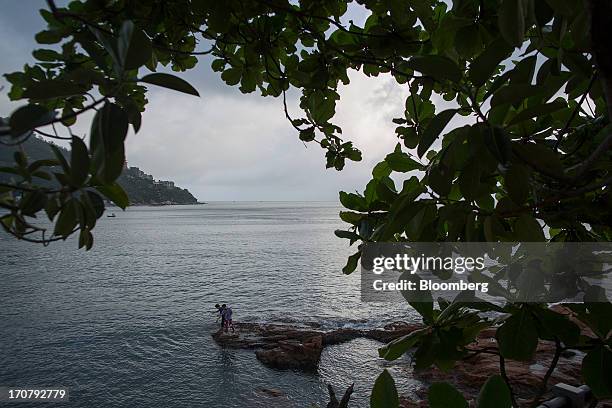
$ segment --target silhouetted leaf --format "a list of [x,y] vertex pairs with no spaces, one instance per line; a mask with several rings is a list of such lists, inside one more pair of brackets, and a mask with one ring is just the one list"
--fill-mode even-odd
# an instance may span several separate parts
[[504,39],[498,38],[489,44],[485,49],[470,65],[468,73],[470,79],[475,85],[480,86],[484,84],[491,76],[502,61],[509,56],[512,50],[512,47],[508,45]]
[[481,389],[478,398],[478,408],[512,408],[512,402],[509,388],[503,379],[500,375],[494,375],[488,379]]
[[525,242],[540,242],[545,241],[544,233],[541,226],[536,219],[532,216],[528,214],[522,214],[516,221],[514,227],[515,234],[518,241]]
[[432,119],[423,133],[417,149],[419,157],[422,157],[451,120],[457,111],[456,109],[448,109],[439,113],[434,117]]
[[20,207],[24,215],[33,215],[44,208],[47,201],[47,197],[45,193],[41,191],[33,191],[24,193],[22,200],[20,202]]
[[407,64],[409,67],[424,74],[440,80],[449,80],[453,82],[459,82],[462,76],[462,73],[458,66],[450,59],[442,56],[432,55],[426,55],[422,56],[415,56],[410,59]]
[[485,217],[483,229],[485,237],[488,242],[496,242],[503,238],[505,234],[505,230],[498,217],[494,215]]
[[300,131],[299,138],[299,139],[303,141],[308,142],[315,140],[315,134],[314,127],[313,127]]
[[81,229],[79,235],[79,249],[83,247],[85,247],[87,251],[88,250],[92,248],[93,244],[93,236],[89,230],[87,229]]
[[386,160],[382,160],[384,161],[380,162],[375,166],[374,167],[372,171],[372,175],[374,179],[380,179],[386,177],[387,177],[391,174],[392,170],[389,164]]
[[105,208],[104,203],[100,195],[93,191],[89,190],[86,193],[92,206],[96,219],[101,217],[103,213]]
[[65,174],[68,175],[70,174],[70,167],[65,157],[60,149],[56,146],[52,144],[49,144],[49,145],[53,152],[57,160],[61,166]]
[[129,199],[127,195],[121,186],[116,183],[112,183],[114,184],[100,186],[96,186],[96,189],[119,207],[125,209],[129,204]]
[[527,361],[531,360],[537,347],[538,342],[537,327],[535,321],[529,311],[523,308],[508,318],[498,330],[496,336],[499,346],[500,353],[506,358],[519,361]]
[[361,252],[358,252],[348,257],[347,263],[343,268],[342,270],[344,274],[350,274],[355,271],[356,267],[357,269],[358,262],[361,256]]
[[125,151],[124,142],[127,135],[128,127],[128,117],[124,110],[112,103],[106,103],[96,114],[92,122],[91,135],[91,143],[92,159],[95,169],[95,173],[100,179],[106,183],[111,183],[119,177],[123,169],[125,161]]
[[366,215],[358,213],[347,211],[340,211],[339,215],[342,220],[353,225],[358,225],[360,222],[365,216]]
[[133,22],[128,20],[123,22],[118,39],[117,51],[122,67],[126,70],[130,70],[138,68],[146,63],[151,57],[152,49],[151,42],[144,32],[142,30],[135,28]]
[[544,0],[552,9],[561,15],[568,17],[572,17],[575,11],[574,2],[570,0]]
[[62,208],[59,216],[56,223],[54,231],[54,235],[66,237],[73,231],[76,226],[78,222],[78,212],[77,205],[79,205],[76,199],[71,199],[66,202]]
[[170,74],[162,73],[153,73],[145,76],[139,81],[178,91],[196,96],[200,96],[197,90],[187,82],[180,78]]
[[481,182],[480,177],[481,172],[480,163],[477,161],[473,161],[467,165],[459,175],[458,180],[458,184],[462,195],[467,199],[471,201],[475,199],[479,194]]
[[428,290],[420,290],[419,285],[420,277],[416,274],[412,274],[409,272],[403,272],[398,279],[402,280],[413,281],[418,290],[405,290],[401,291],[402,295],[410,305],[413,308],[420,314],[426,323],[433,321],[433,298],[431,292]]
[[555,101],[553,102],[547,103],[527,108],[521,111],[515,116],[510,120],[509,125],[515,125],[524,121],[530,119],[538,117],[538,118],[554,112],[558,111],[567,107],[567,103],[563,101]]
[[39,105],[29,104],[19,108],[13,112],[9,120],[10,132],[13,137],[18,137],[35,128],[48,123],[53,120],[55,114],[47,109]]
[[430,186],[436,193],[443,197],[445,197],[450,193],[452,185],[453,173],[452,171],[442,164],[430,166],[428,173],[428,177],[427,179]]
[[360,239],[359,235],[352,231],[340,230],[335,230],[334,233],[337,237],[342,238],[353,240],[358,240]]
[[569,346],[578,344],[581,331],[577,324],[570,320],[567,316],[547,308],[541,308],[534,311],[539,327],[539,337],[547,340],[554,341],[557,337],[563,342],[565,346]]
[[387,370],[385,369],[377,378],[373,387],[370,399],[370,408],[399,408],[399,398],[394,380]]
[[[546,1],[534,1],[534,9],[536,20],[539,26],[543,26],[547,24],[554,16],[554,12],[547,3]],[[565,0],[560,0],[563,1]]]
[[37,49],[32,52],[32,54],[37,60],[46,62],[57,61],[63,59],[62,54],[61,54],[56,51],[48,49]]
[[392,341],[378,350],[380,357],[390,361],[394,360],[400,357],[410,349],[415,346],[423,335],[429,331],[428,327],[423,329],[415,330],[410,333]]
[[506,104],[514,104],[522,102],[527,98],[536,95],[545,91],[541,86],[528,84],[513,84],[502,87],[494,93],[491,102],[491,106],[494,107]]
[[357,211],[367,211],[367,203],[364,197],[353,193],[340,192],[339,195],[341,204],[346,208]]
[[558,177],[562,177],[564,173],[564,167],[558,155],[551,149],[540,144],[530,143],[521,144],[513,142],[512,149],[518,157],[535,169],[546,174],[554,175]]
[[612,371],[612,351],[608,345],[598,345],[586,354],[582,363],[582,374],[585,382],[591,389],[594,395],[599,399],[603,399],[612,397],[612,377],[610,374]]
[[397,151],[387,155],[385,158],[385,161],[390,169],[397,172],[408,172],[413,170],[420,169],[423,167],[422,165],[413,159],[407,154],[401,151]]
[[439,383],[434,383],[429,387],[428,396],[429,407],[434,408],[467,408],[468,404],[462,394],[451,385],[445,382],[437,382]]
[[22,95],[27,98],[44,100],[45,99],[50,99],[66,97],[83,94],[87,89],[81,85],[68,81],[55,79],[57,80],[45,80],[34,82],[27,86]]
[[89,173],[89,167],[90,163],[89,154],[86,144],[79,138],[74,135],[72,139],[71,162],[71,179],[74,186],[81,186],[85,181]]
[[514,163],[507,172],[504,178],[506,188],[510,197],[515,204],[522,205],[527,199],[529,195],[530,183],[529,172],[525,166]]
[[38,33],[35,36],[36,41],[40,44],[55,44],[61,41],[63,37],[63,35],[61,31],[53,29],[54,30],[45,30]]
[[522,0],[503,0],[498,12],[498,22],[501,34],[508,43],[518,48],[523,42],[525,27],[525,19]]
[[235,67],[231,67],[221,73],[221,78],[229,85],[234,85],[239,84],[242,76],[242,69],[240,68]]

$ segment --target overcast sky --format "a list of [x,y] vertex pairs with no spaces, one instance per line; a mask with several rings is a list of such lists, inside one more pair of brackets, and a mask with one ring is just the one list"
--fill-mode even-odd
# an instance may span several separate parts
[[[199,98],[151,86],[148,93],[149,102],[143,115],[143,125],[138,135],[130,134],[127,141],[127,159],[130,166],[137,166],[157,179],[172,180],[182,187],[187,188],[200,200],[324,200],[337,201],[338,191],[361,191],[369,179],[372,167],[394,148],[397,141],[391,119],[402,115],[407,88],[398,86],[390,77],[368,78],[354,71],[350,76],[351,84],[340,88],[340,99],[335,120],[343,129],[343,135],[363,151],[362,162],[349,162],[341,173],[325,167],[324,150],[313,144],[304,145],[283,115],[281,98],[262,98],[257,92],[243,96],[236,87],[226,86],[210,68],[210,59],[203,59],[195,69],[180,75],[191,83],[202,94]],[[38,48],[32,37],[46,25],[38,13],[38,9],[46,6],[44,1],[3,0],[0,20],[0,73],[17,71],[24,63],[33,62],[31,51]],[[7,99],[8,85],[5,79],[0,78],[0,115],[6,116],[24,101],[13,103]],[[87,132],[90,119],[86,118],[76,130],[82,134]],[[298,116],[297,101],[296,93],[290,102],[290,110]]]

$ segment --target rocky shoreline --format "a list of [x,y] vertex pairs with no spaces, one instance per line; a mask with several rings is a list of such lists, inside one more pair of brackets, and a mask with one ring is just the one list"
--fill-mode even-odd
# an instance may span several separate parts
[[[296,369],[308,371],[316,371],[321,354],[325,346],[343,343],[359,338],[366,338],[385,343],[421,328],[421,324],[397,322],[378,329],[366,329],[344,328],[333,330],[325,330],[309,327],[300,327],[282,324],[237,323],[235,334],[218,332],[211,334],[215,341],[223,347],[254,350],[258,360],[267,366],[279,369]],[[453,384],[469,400],[475,400],[484,382],[491,376],[499,373],[499,358],[496,354],[498,347],[495,338],[495,328],[482,331],[476,341],[470,346],[471,356],[456,363],[452,370],[444,372],[433,366],[425,370],[415,371],[407,359],[399,360],[394,363],[400,372],[415,379],[424,384],[423,388],[401,398],[402,408],[427,407],[427,386],[433,382],[446,381]],[[533,361],[524,363],[512,361],[506,362],[506,371],[512,387],[517,396],[520,405],[528,406],[531,398],[540,389],[547,370],[555,354],[555,343],[548,341],[540,341]],[[566,350],[559,358],[557,367],[548,380],[548,384],[564,383],[576,386],[581,385],[581,363],[583,355],[580,351]],[[600,407],[612,407],[604,402]]]
[[395,323],[380,329],[364,329],[344,328],[326,331],[307,327],[298,327],[280,324],[236,323],[236,333],[223,333],[219,330],[211,336],[219,344],[226,347],[244,349],[254,349],[257,357],[262,363],[270,367],[282,369],[292,368],[306,370],[316,370],[324,346],[343,343],[358,338],[368,338],[385,343],[409,333],[419,328],[419,324]]

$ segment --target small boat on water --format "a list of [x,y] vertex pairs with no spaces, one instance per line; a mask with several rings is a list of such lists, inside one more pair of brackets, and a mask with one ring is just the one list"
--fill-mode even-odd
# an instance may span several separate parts
[[110,218],[114,218],[116,217],[115,213],[110,213],[112,214],[108,214],[107,217]]

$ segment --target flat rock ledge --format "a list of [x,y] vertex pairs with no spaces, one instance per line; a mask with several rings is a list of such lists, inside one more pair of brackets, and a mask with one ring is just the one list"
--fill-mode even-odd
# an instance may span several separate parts
[[[344,328],[328,331],[306,326],[298,328],[294,325],[280,324],[237,323],[235,334],[217,332],[212,335],[216,342],[225,347],[245,349],[254,349],[257,357],[264,364],[273,368],[288,369],[316,370],[324,346],[342,343],[358,338],[367,338],[386,343],[422,327],[420,324],[399,322],[388,325],[383,328],[362,330],[351,328]],[[423,408],[428,406],[427,399],[428,385],[435,382],[446,381],[454,385],[468,400],[475,401],[482,386],[491,375],[499,374],[499,359],[497,355],[489,353],[498,351],[494,328],[481,331],[476,341],[469,346],[474,356],[457,362],[451,370],[442,371],[435,367],[417,371],[413,369],[409,361],[397,361],[395,374],[413,378],[423,385],[412,391],[410,395],[400,396],[400,407],[405,408]],[[533,361],[527,362],[508,361],[506,368],[507,374],[520,406],[531,406],[533,397],[541,387],[547,369],[555,354],[555,344],[548,341],[540,341]],[[548,382],[549,386],[560,382],[576,386],[583,384],[581,376],[581,362],[584,354],[576,350],[567,350],[561,354],[557,367]],[[585,336],[593,336],[589,328],[574,318],[569,310],[559,307],[553,307],[577,323]],[[598,402],[597,408],[612,408],[612,400]],[[265,395],[273,395],[270,391]]]
[[343,328],[327,331],[305,327],[301,328],[289,325],[281,324],[235,323],[236,333],[224,333],[219,330],[211,336],[219,344],[225,347],[244,349],[254,349],[257,357],[262,363],[270,367],[284,369],[316,370],[324,346],[342,343],[358,338],[367,338],[386,343],[420,328],[420,324],[413,324],[397,322],[378,329],[367,329]]

